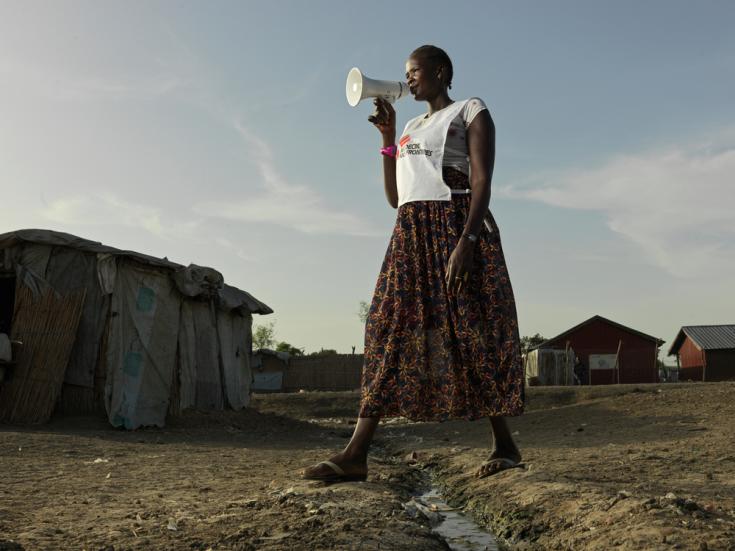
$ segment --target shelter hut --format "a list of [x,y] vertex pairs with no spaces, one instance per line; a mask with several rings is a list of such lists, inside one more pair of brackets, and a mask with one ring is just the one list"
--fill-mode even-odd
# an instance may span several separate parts
[[693,380],[712,381],[735,380],[735,324],[729,325],[711,325],[685,326],[681,327],[668,352],[668,356],[676,356],[680,381]]
[[14,346],[11,368],[0,384],[0,422],[45,422],[53,412],[78,413],[104,411],[112,425],[132,429],[142,426],[164,426],[167,414],[178,414],[187,407],[208,410],[239,409],[249,404],[251,381],[250,359],[252,315],[273,313],[269,307],[246,292],[225,284],[220,273],[210,268],[183,265],[131,251],[120,250],[65,233],[46,230],[21,230],[0,235],[0,332],[23,344]]
[[541,349],[565,350],[572,348],[584,372],[583,380],[591,385],[625,383],[658,383],[658,350],[664,341],[598,315],[596,315],[540,344],[534,348]]
[[251,367],[253,374],[253,391],[258,392],[281,392],[283,389],[283,383],[289,364],[290,354],[286,352],[280,352],[264,348],[260,348],[252,354]]

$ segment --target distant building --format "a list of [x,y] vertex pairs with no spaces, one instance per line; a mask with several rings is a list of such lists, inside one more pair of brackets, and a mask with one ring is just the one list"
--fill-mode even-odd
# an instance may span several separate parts
[[251,368],[253,375],[253,383],[252,390],[256,392],[279,392],[283,391],[283,384],[285,375],[288,369],[290,354],[286,352],[280,352],[264,348],[254,350],[251,360]]
[[573,350],[574,356],[579,358],[585,372],[583,379],[586,383],[596,385],[622,383],[658,383],[658,350],[664,341],[598,315],[587,320],[534,347],[538,349]]
[[679,369],[679,380],[714,381],[735,380],[735,324],[729,325],[713,325],[683,326],[679,331],[668,352],[668,356],[676,356]]

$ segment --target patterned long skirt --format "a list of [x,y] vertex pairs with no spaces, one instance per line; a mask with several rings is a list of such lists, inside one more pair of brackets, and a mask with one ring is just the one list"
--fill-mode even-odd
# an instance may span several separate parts
[[[403,204],[398,210],[397,220],[378,279],[366,323],[364,364],[362,375],[360,417],[402,416],[419,421],[441,421],[453,418],[472,420],[487,416],[513,416],[522,414],[524,400],[524,384],[515,301],[502,249],[498,227],[488,211],[474,250],[473,266],[466,288],[453,296],[447,293],[445,277],[449,259],[463,231],[469,210],[470,195],[453,195],[451,201],[419,201]],[[467,175],[453,169],[444,169],[444,180],[453,190],[470,188]]]

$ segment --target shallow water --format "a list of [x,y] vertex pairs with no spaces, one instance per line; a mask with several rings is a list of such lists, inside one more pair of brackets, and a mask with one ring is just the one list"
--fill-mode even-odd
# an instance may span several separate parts
[[429,516],[435,532],[442,536],[453,551],[498,551],[499,547],[495,538],[492,534],[483,529],[465,515],[449,506],[443,499],[438,489],[433,487],[431,489],[417,496],[413,500],[429,509],[423,513]]

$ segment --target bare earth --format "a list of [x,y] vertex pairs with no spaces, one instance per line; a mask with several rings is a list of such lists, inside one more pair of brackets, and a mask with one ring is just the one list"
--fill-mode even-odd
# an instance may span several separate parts
[[414,519],[402,505],[432,475],[451,504],[462,508],[494,531],[510,549],[647,549],[735,549],[735,384],[729,383],[529,389],[529,413],[510,422],[524,454],[525,468],[510,470],[480,481],[471,476],[488,451],[489,422],[407,423],[404,419],[389,420],[380,427],[368,481],[327,486],[298,479],[298,470],[343,447],[352,431],[358,393],[310,393],[256,396],[250,411],[187,415],[164,428],[127,432],[110,428],[102,418],[65,418],[35,427],[0,426],[0,549],[202,549],[352,549],[431,550],[448,549],[422,518]]

